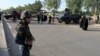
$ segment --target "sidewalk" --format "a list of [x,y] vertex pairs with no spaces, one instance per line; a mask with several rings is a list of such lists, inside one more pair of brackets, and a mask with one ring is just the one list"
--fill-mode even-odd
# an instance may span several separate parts
[[0,20],[0,56],[8,56],[8,51],[6,41],[3,28],[2,22]]

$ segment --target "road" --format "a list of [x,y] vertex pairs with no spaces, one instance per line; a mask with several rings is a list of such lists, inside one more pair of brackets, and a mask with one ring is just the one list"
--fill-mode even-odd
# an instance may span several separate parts
[[[78,25],[71,25],[59,24],[49,25],[45,23],[43,24],[37,24],[36,22],[32,22],[30,25],[30,29],[32,33],[36,40],[33,44],[33,47],[31,51],[31,56],[100,56],[100,27],[92,25],[91,27],[90,25],[88,31],[84,31],[81,29],[80,29]],[[9,22],[9,23],[11,26],[11,28],[14,35],[16,33],[14,29],[15,29],[15,28],[18,23]]]

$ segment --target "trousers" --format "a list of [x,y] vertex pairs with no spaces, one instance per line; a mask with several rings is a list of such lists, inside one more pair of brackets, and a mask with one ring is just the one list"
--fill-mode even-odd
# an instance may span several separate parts
[[30,56],[30,49],[28,45],[22,45],[22,56]]

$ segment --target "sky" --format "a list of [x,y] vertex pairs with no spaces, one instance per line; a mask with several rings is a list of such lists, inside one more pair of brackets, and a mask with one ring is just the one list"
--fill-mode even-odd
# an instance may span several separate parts
[[[2,9],[8,9],[10,7],[14,7],[14,8],[18,6],[23,6],[29,4],[31,4],[35,2],[35,0],[0,0],[0,9],[4,10]],[[61,4],[59,9],[57,10],[61,11],[65,9],[66,7],[66,5],[65,0],[61,0],[62,3]],[[41,0],[39,1],[43,1],[45,0]]]

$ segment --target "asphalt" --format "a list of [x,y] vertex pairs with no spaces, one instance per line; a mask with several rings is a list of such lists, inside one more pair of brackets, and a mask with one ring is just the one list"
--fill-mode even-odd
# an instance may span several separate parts
[[[88,31],[84,31],[81,29],[80,29],[78,25],[72,25],[58,24],[54,24],[50,25],[45,23],[43,24],[37,24],[36,22],[32,22],[30,25],[30,29],[32,33],[32,34],[36,39],[37,40],[33,43],[33,47],[31,51],[31,56],[100,56],[100,37],[99,39],[100,35],[100,25],[98,24],[94,24],[89,26]],[[3,55],[8,53],[7,50],[7,46],[5,37],[3,33],[3,28],[1,22],[0,25],[0,32],[1,30],[0,35],[0,56],[5,56]],[[11,28],[10,28],[11,30],[14,35],[14,37],[16,33],[15,28],[18,23],[17,22],[15,23],[11,22],[13,21],[8,21],[10,24]]]
[[[100,29],[99,25],[95,24],[91,25],[89,25],[88,31],[85,31],[80,28],[79,25],[73,25],[57,24],[52,24],[50,25],[46,23],[40,24],[35,23],[37,22],[31,22],[30,27],[30,31],[31,29],[32,34],[35,38],[37,40],[33,43],[33,47],[31,51],[31,56],[100,56]],[[16,26],[18,23],[9,22],[11,26],[12,32],[15,33],[15,30],[14,30]]]

